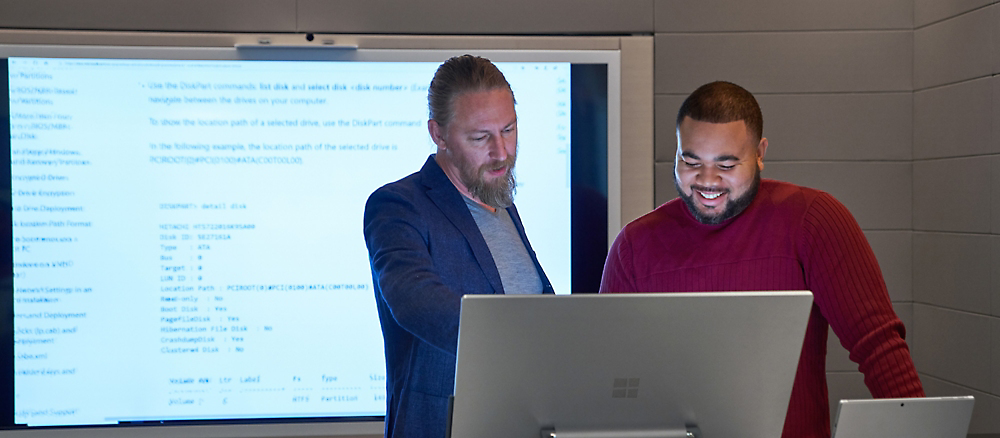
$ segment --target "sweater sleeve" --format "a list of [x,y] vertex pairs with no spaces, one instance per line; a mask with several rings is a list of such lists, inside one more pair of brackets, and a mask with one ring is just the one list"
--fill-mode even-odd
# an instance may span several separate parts
[[905,341],[905,328],[893,310],[887,290],[875,256],[859,226],[846,207],[828,194],[821,192],[811,204],[805,216],[799,250],[801,254],[807,282],[814,295],[815,302],[844,347],[849,351],[851,360],[857,363],[867,386],[874,397],[879,398],[924,396],[924,393]]
[[599,293],[617,293],[640,292],[637,288],[634,281],[634,271],[631,246],[626,236],[627,227],[618,234],[610,249],[603,271]]

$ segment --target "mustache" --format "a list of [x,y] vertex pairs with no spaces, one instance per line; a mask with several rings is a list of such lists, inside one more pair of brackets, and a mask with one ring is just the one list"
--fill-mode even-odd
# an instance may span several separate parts
[[713,193],[726,193],[730,192],[730,189],[726,188],[708,187],[694,184],[690,186],[692,190],[696,190],[700,192]]
[[508,172],[511,172],[513,168],[515,163],[516,157],[515,155],[508,155],[507,159],[503,160],[493,160],[480,166],[479,170],[480,176],[487,171],[494,170],[498,170],[502,168],[506,167]]

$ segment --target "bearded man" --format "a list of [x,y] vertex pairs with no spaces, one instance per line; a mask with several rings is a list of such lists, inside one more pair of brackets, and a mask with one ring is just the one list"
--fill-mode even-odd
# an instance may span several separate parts
[[436,72],[428,91],[429,114],[428,131],[437,148],[418,172],[377,189],[367,200],[364,216],[364,234],[370,258],[376,299],[383,335],[387,369],[387,408],[385,437],[445,437],[449,396],[453,394],[460,306],[463,294],[528,294],[553,293],[552,287],[533,253],[513,202],[515,184],[513,171],[517,150],[517,121],[512,90],[501,72],[487,59],[466,55],[447,60]]
[[713,82],[698,88],[682,104],[677,117],[677,148],[675,160],[675,185],[680,196],[627,225],[616,238],[605,264],[601,293],[642,292],[696,292],[790,290],[811,290],[814,298],[784,426],[783,438],[830,437],[830,422],[825,367],[828,326],[836,334],[865,377],[865,383],[874,397],[916,397],[925,395],[904,339],[905,327],[894,312],[876,258],[855,219],[843,205],[827,193],[778,181],[759,178],[769,141],[762,137],[763,117],[759,106],[750,92],[729,82]]

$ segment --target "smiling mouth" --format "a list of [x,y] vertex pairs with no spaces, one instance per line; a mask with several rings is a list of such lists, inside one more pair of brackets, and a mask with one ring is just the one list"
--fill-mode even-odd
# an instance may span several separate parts
[[692,187],[692,189],[698,193],[702,197],[708,200],[713,200],[721,196],[727,192],[727,190],[706,190]]

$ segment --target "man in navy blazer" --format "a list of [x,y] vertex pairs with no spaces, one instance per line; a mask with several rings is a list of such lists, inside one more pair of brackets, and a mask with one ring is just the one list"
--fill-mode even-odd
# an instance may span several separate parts
[[369,253],[378,310],[383,334],[387,369],[387,408],[385,436],[396,438],[429,437],[444,438],[448,417],[448,397],[453,394],[460,306],[463,294],[553,293],[552,288],[531,248],[513,202],[517,134],[513,92],[500,71],[486,59],[466,55],[449,59],[437,70],[428,92],[430,118],[427,128],[438,149],[417,172],[380,188],[369,197],[364,213],[364,234]]

